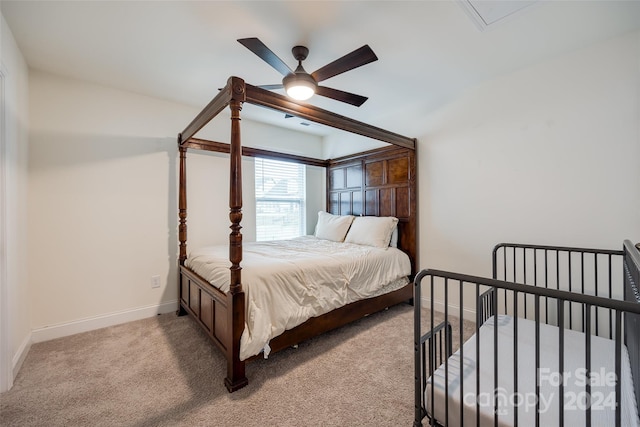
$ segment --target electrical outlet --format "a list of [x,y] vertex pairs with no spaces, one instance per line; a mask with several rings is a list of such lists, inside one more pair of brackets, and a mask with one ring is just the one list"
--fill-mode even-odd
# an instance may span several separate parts
[[161,280],[159,275],[155,275],[151,277],[151,287],[154,288],[159,288],[161,285]]

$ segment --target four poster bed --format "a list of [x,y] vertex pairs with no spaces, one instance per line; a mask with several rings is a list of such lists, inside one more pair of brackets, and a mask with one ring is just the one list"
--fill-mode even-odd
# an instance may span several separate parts
[[[226,85],[178,137],[180,157],[179,190],[179,314],[189,314],[223,352],[227,360],[227,373],[224,383],[230,393],[248,384],[244,363],[256,357],[280,350],[388,307],[412,299],[413,293],[410,281],[414,274],[417,255],[416,173],[415,140],[309,105],[297,103],[281,95],[247,84],[240,78],[230,77]],[[329,222],[350,222],[346,237],[318,242],[326,249],[323,256],[332,262],[357,252],[360,258],[372,258],[376,252],[387,258],[385,254],[396,254],[402,267],[400,276],[396,280],[391,277],[380,278],[380,287],[364,291],[379,273],[390,269],[381,260],[377,271],[364,270],[358,274],[364,279],[360,289],[345,288],[325,290],[324,283],[315,286],[319,294],[328,293],[333,297],[316,300],[313,304],[321,308],[299,322],[286,325],[273,336],[266,336],[266,346],[261,341],[252,349],[247,346],[247,335],[260,328],[260,322],[255,320],[255,306],[270,304],[261,300],[256,303],[257,287],[252,282],[249,288],[246,279],[254,276],[250,262],[258,264],[268,256],[271,247],[254,243],[244,244],[252,249],[244,254],[241,230],[242,210],[242,183],[241,160],[243,155],[287,160],[327,168],[327,213]],[[186,153],[188,149],[204,150],[230,153],[230,236],[224,278],[197,267],[198,258],[207,255],[204,251],[188,257],[186,242],[187,234]],[[258,105],[348,132],[361,135],[391,144],[387,147],[331,160],[314,159],[242,147],[240,135],[240,112],[244,103]],[[229,144],[193,138],[196,133],[228,106],[231,111],[231,140]],[[361,247],[357,238],[349,239],[358,221],[361,237],[366,235],[372,222],[388,224],[392,220],[393,238],[385,237],[384,244],[377,247]],[[267,279],[262,287],[273,293],[291,293],[294,279]],[[304,254],[308,245],[302,238],[282,250],[292,255]],[[289,260],[287,255],[271,257],[273,262],[262,262],[279,273],[292,263],[278,263],[277,258]],[[333,275],[330,270],[315,275],[325,277],[342,275],[350,266]],[[265,311],[280,312],[279,307],[262,307]],[[295,275],[308,275],[307,271],[296,270]],[[282,288],[276,288],[275,282],[281,282]],[[244,267],[246,275],[240,275]],[[213,263],[205,260],[204,265]]]

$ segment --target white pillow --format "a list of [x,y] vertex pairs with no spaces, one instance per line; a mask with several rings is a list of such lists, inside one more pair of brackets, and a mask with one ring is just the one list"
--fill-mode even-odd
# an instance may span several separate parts
[[343,242],[348,231],[355,216],[350,215],[338,216],[340,215],[335,215],[322,211],[318,211],[318,221],[316,226],[315,235],[317,238],[339,242]]
[[366,216],[362,217],[356,217],[353,222],[345,239],[345,242],[372,246],[380,248],[387,248],[390,243],[391,236],[398,223],[398,219],[394,217],[381,217]]
[[389,246],[396,248],[397,248],[398,240],[398,226],[396,225],[393,230]]

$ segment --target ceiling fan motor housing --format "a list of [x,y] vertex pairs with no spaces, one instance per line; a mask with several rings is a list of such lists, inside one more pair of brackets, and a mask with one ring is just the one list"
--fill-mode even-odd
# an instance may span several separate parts
[[318,86],[317,81],[308,73],[304,69],[302,65],[302,61],[305,60],[309,52],[308,48],[303,46],[294,46],[292,50],[293,55],[298,62],[298,65],[294,73],[288,75],[283,78],[283,84],[288,93],[291,86],[304,86],[310,89],[315,93]]
[[295,59],[299,61],[303,61],[307,58],[309,51],[307,47],[303,46],[295,46],[292,48],[292,52]]

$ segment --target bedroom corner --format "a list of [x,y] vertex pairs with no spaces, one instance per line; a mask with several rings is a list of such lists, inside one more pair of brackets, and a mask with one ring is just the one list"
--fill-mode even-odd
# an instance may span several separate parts
[[28,95],[29,89],[27,64],[2,13],[0,17],[0,101],[1,105],[0,118],[0,138],[1,142],[0,153],[0,218],[0,347],[0,392],[10,389],[29,349],[31,341],[29,322],[29,294],[27,269],[25,253],[27,249],[26,236],[27,185],[28,117]]

